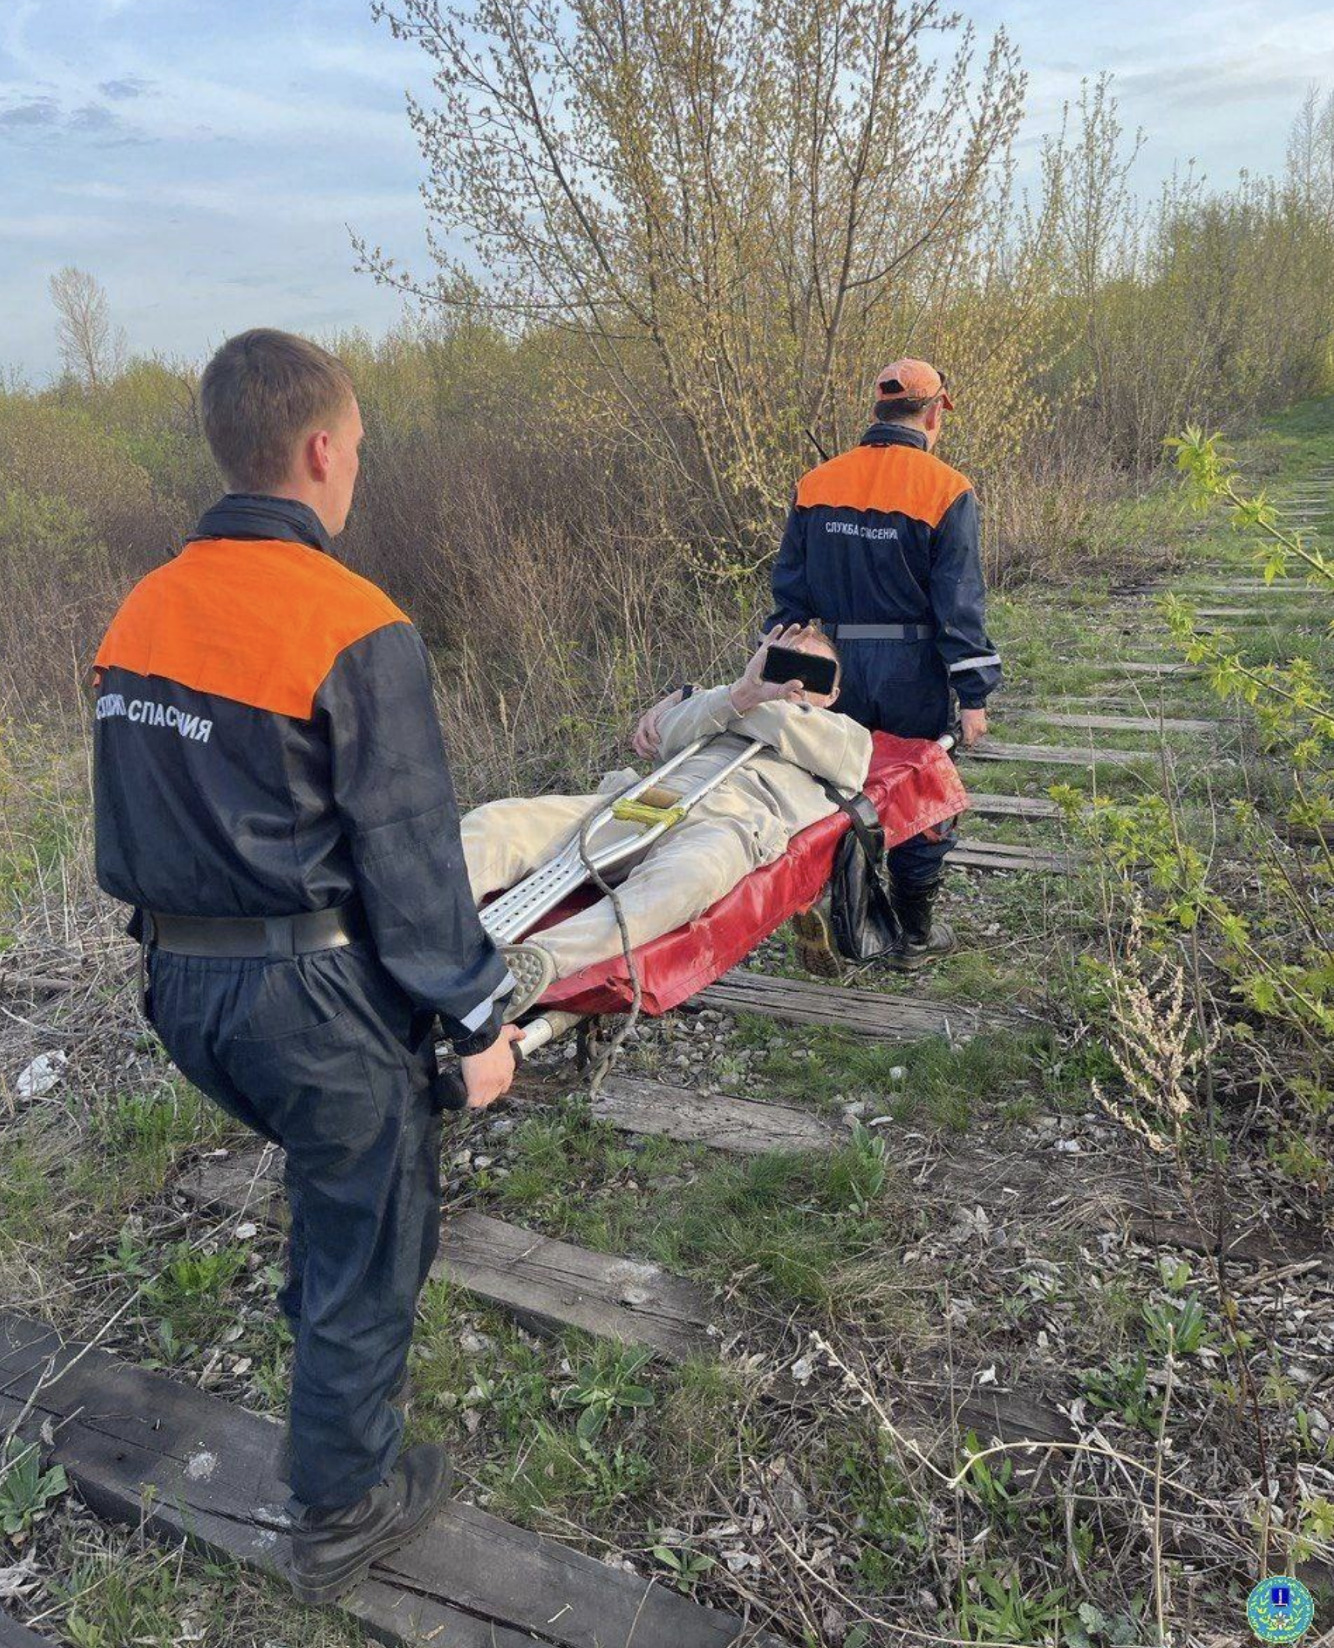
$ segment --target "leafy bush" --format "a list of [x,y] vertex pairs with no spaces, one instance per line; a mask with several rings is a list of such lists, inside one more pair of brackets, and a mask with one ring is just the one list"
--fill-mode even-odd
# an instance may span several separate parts
[[[1183,827],[1178,799],[1168,792],[1071,816],[1098,846],[1116,878],[1112,890],[1121,914],[1131,910],[1129,962],[1188,935],[1196,1008],[1185,1000],[1189,980],[1165,955],[1153,964],[1155,979],[1135,978],[1136,965],[1118,975],[1121,1030],[1113,1031],[1113,1050],[1124,1049],[1118,1064],[1140,1106],[1141,1132],[1149,1109],[1177,1117],[1157,1136],[1166,1140],[1190,1109],[1188,1086],[1208,1055],[1198,999],[1199,934],[1211,939],[1210,961],[1223,969],[1239,1009],[1226,1029],[1234,1041],[1251,1039],[1257,1019],[1279,1035],[1288,1104],[1275,1154],[1294,1174],[1323,1189],[1330,1177],[1329,1120],[1334,1104],[1329,1048],[1334,1045],[1334,954],[1324,913],[1334,876],[1334,694],[1311,658],[1253,664],[1229,637],[1198,627],[1190,604],[1170,595],[1162,605],[1186,660],[1203,666],[1219,699],[1252,715],[1267,782],[1231,805],[1239,849],[1258,877],[1258,895],[1237,889]],[[1334,565],[1299,531],[1286,527],[1265,494],[1244,492],[1219,438],[1194,428],[1170,443],[1198,508],[1222,502],[1235,526],[1259,538],[1258,558],[1267,583],[1303,572],[1316,589],[1334,593]],[[1166,1082],[1164,1057],[1143,1054],[1171,1046],[1177,1076]]]
[[40,1451],[36,1446],[11,1437],[0,1450],[0,1532],[16,1543],[21,1542],[50,1510],[53,1502],[68,1489],[65,1470],[59,1464],[47,1470],[42,1467]]

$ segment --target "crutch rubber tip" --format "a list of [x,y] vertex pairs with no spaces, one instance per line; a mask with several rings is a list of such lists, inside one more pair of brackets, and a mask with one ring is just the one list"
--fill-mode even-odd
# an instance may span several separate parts
[[516,987],[504,1011],[504,1022],[513,1022],[537,1003],[556,980],[556,968],[553,958],[540,946],[526,943],[502,946],[502,954],[516,982]]

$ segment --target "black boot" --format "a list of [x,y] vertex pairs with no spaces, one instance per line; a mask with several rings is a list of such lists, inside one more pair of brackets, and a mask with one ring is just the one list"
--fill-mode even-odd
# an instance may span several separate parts
[[955,946],[955,935],[947,923],[933,920],[933,911],[942,883],[939,878],[932,882],[905,886],[894,883],[892,901],[902,929],[901,945],[888,959],[891,966],[905,972],[914,971],[950,952]]
[[311,1605],[329,1604],[365,1579],[372,1564],[408,1543],[450,1494],[453,1473],[445,1450],[437,1444],[420,1444],[402,1453],[389,1477],[352,1506],[323,1511],[306,1509],[292,1529],[291,1582],[298,1600]]

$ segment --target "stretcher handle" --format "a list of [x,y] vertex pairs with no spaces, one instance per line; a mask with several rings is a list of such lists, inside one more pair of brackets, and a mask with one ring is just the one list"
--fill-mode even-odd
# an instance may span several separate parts
[[542,1047],[563,1036],[580,1023],[586,1015],[557,1010],[553,1010],[529,1022],[524,1028],[524,1035],[513,1043],[517,1058],[526,1059]]

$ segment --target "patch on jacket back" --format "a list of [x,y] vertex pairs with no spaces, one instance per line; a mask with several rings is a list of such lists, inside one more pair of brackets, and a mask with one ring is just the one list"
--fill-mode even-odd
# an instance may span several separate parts
[[181,737],[204,743],[208,743],[213,727],[212,720],[151,699],[143,698],[126,699],[122,693],[110,692],[102,695],[97,701],[96,718],[100,721],[115,717],[123,717],[132,724],[150,727],[160,727],[177,732]]
[[824,523],[824,533],[857,537],[869,541],[898,541],[900,535],[897,526],[875,526],[859,521],[830,517]]

